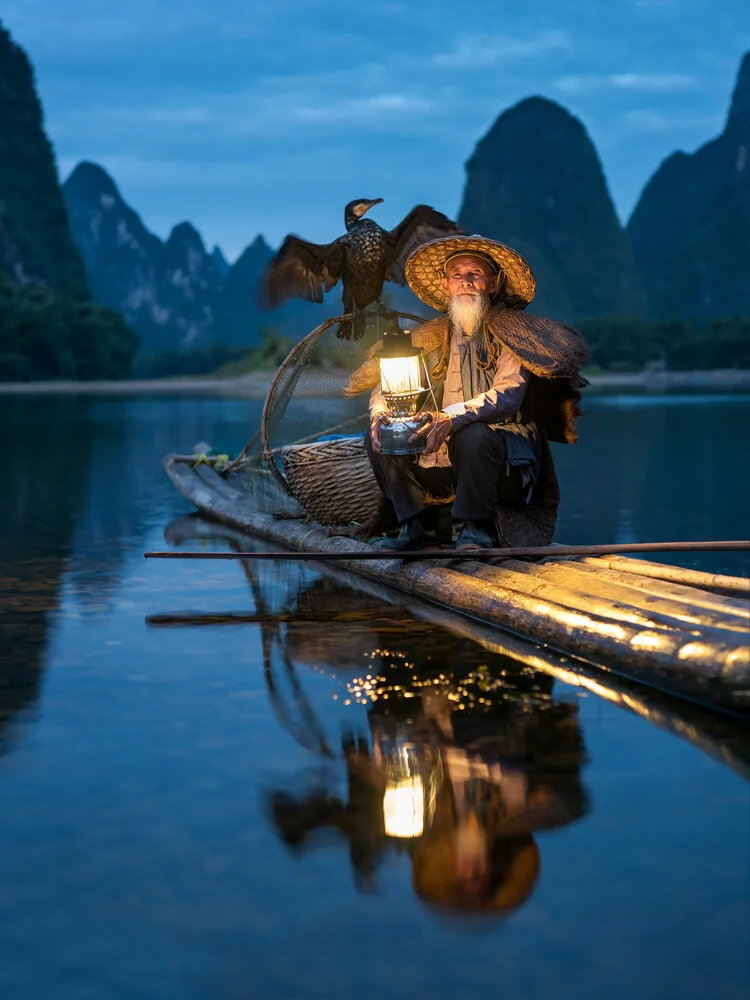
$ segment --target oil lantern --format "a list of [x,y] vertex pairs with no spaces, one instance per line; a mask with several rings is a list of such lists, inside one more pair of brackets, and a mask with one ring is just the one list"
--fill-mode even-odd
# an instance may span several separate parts
[[424,450],[425,440],[423,436],[414,442],[408,441],[425,422],[417,417],[419,399],[425,390],[421,385],[420,350],[412,345],[410,333],[402,330],[394,322],[384,334],[383,347],[378,357],[381,377],[381,391],[388,407],[388,412],[380,417],[380,436],[382,453],[392,455],[404,455],[417,454]]

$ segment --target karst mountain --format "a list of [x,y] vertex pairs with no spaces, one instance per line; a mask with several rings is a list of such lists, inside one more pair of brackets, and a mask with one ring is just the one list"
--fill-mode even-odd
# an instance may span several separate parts
[[724,316],[750,316],[750,53],[743,58],[723,133],[691,154],[677,151],[664,161],[646,185],[629,222],[628,230],[647,290],[650,315],[660,319],[704,320]]
[[[570,323],[604,315],[703,322],[726,316],[750,316],[750,59],[742,60],[723,133],[694,152],[674,152],[647,182],[626,228],[617,217],[598,154],[582,122],[557,103],[536,95],[502,112],[469,156],[458,220],[464,228],[504,241],[526,255],[537,276],[537,296],[529,309]],[[266,326],[297,339],[339,308],[338,302],[313,303],[291,301],[267,313],[258,309],[257,282],[274,251],[248,220],[248,246],[235,262],[228,263],[219,247],[208,249],[190,221],[176,225],[165,241],[150,231],[102,165],[80,162],[61,187],[28,57],[0,26],[0,290],[5,289],[0,347],[0,377],[32,377],[41,342],[64,330],[72,309],[55,303],[96,302],[113,310],[141,335],[141,353],[149,354],[222,344],[236,347],[257,345]],[[104,310],[95,319],[111,327],[113,368],[127,370],[128,335],[112,324],[112,314]],[[64,344],[44,377],[96,370],[94,360],[70,362],[70,348]],[[424,314],[428,311],[406,290],[390,286],[386,293],[394,305]],[[33,343],[19,314],[22,305],[36,322]],[[91,324],[91,312],[79,312],[77,321]],[[55,323],[41,318],[41,301]],[[84,353],[93,352],[92,326]],[[27,294],[36,287],[43,299]]]

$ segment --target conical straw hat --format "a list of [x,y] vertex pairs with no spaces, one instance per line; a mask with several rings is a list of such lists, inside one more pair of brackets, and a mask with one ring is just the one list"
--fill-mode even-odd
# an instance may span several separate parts
[[520,254],[502,243],[475,234],[468,236],[457,236],[435,239],[423,244],[413,251],[407,260],[405,267],[406,278],[411,289],[424,303],[441,312],[445,312],[448,307],[449,299],[442,285],[445,265],[452,256],[461,253],[474,253],[491,258],[505,276],[501,291],[504,297],[516,296],[527,305],[533,299],[535,292],[535,279],[532,269]]

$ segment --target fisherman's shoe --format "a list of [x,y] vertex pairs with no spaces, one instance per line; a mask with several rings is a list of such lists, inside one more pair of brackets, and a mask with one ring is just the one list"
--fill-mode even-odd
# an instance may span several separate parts
[[466,520],[463,524],[455,545],[456,550],[484,549],[494,547],[494,541],[491,531],[492,531],[491,522]]
[[414,551],[428,547],[436,547],[439,543],[437,533],[425,527],[425,519],[422,514],[417,514],[406,521],[404,531],[398,539],[383,546],[392,551],[403,552]]

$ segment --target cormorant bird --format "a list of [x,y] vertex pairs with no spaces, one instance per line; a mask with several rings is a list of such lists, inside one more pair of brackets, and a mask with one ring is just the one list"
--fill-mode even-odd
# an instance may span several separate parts
[[[343,306],[345,312],[354,314],[353,333],[356,340],[364,335],[366,318],[363,311],[370,303],[380,301],[385,280],[405,285],[404,265],[411,251],[429,239],[463,233],[462,229],[444,215],[427,205],[416,205],[393,230],[387,231],[370,219],[361,218],[383,198],[351,200],[345,207],[346,234],[327,244],[319,245],[305,241],[294,235],[288,235],[266,271],[263,284],[265,304],[271,309],[292,296],[321,303],[328,291],[341,279],[343,287]],[[338,336],[349,340],[352,335],[352,322],[347,320],[339,326]]]

